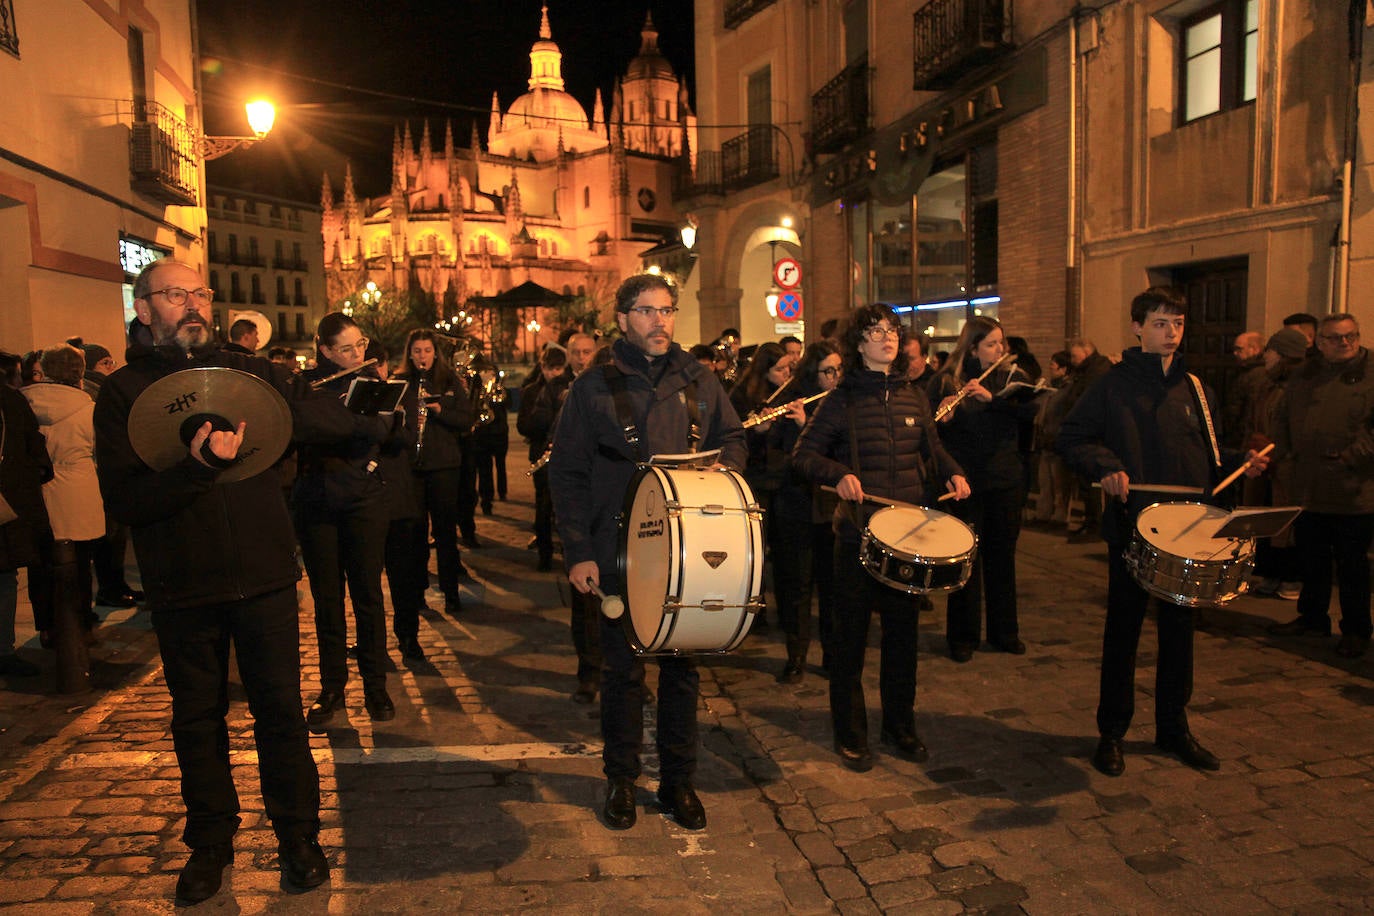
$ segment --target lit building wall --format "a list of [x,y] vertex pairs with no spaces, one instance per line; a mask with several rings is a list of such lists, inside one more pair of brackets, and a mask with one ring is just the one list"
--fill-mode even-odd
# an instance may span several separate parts
[[[78,335],[123,356],[128,278],[142,258],[168,252],[198,267],[204,262],[202,240],[205,217],[200,195],[202,178],[189,131],[199,128],[190,0],[160,0],[114,5],[95,1],[58,4],[14,0],[17,49],[0,47],[0,271],[5,280],[5,304],[0,310],[0,347],[21,351]],[[142,127],[144,166],[167,166],[156,175],[131,160],[131,133]],[[121,264],[121,238],[129,260]],[[153,123],[165,111],[161,129]]]

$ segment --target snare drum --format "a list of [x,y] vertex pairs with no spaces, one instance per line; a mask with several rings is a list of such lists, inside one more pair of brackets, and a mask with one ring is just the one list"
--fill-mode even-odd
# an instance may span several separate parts
[[763,559],[762,514],[747,483],[737,472],[721,469],[674,468],[652,465],[639,470],[632,480],[621,522],[619,564],[627,613],[621,618],[632,646],[639,654],[731,651],[743,641],[757,612],[762,609],[762,573]]
[[1193,502],[1153,503],[1139,513],[1132,539],[1125,551],[1124,558],[1138,584],[1148,593],[1175,604],[1190,607],[1217,607],[1246,592],[1255,557],[1254,540],[1213,537],[1229,515],[1224,509]]
[[891,587],[913,594],[953,590],[963,587],[970,578],[977,540],[971,528],[952,515],[936,510],[913,506],[883,508],[872,515],[862,534],[860,549],[860,562],[873,578]]

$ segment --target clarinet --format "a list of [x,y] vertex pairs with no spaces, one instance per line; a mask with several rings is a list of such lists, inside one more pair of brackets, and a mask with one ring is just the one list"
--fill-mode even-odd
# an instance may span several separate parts
[[417,402],[416,423],[417,431],[416,458],[419,459],[423,444],[423,436],[426,424],[428,411],[426,402],[427,394],[425,380],[422,374],[418,377],[417,388]]
[[548,464],[551,459],[553,451],[553,446],[551,442],[549,445],[538,459],[530,465],[526,472],[526,477],[532,477],[533,474]]

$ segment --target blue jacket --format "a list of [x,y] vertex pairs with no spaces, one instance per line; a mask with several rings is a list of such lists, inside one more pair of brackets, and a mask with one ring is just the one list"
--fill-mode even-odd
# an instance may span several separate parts
[[641,447],[638,453],[627,443],[603,369],[594,366],[574,380],[554,430],[552,458],[548,466],[551,493],[567,566],[590,560],[596,561],[603,577],[617,569],[618,523],[639,460],[654,454],[679,454],[688,451],[689,413],[686,401],[688,386],[695,385],[701,436],[697,451],[721,448],[720,463],[740,471],[745,463],[744,433],[738,417],[715,376],[674,343],[668,353],[651,364],[642,351],[621,338],[613,346],[613,365],[625,376],[632,415],[639,432]]

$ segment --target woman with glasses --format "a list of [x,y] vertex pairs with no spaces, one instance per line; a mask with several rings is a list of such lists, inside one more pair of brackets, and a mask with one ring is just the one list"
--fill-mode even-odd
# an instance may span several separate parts
[[[803,680],[811,636],[810,608],[813,583],[819,592],[820,632],[824,667],[828,667],[833,590],[831,517],[836,500],[833,495],[817,490],[795,473],[786,472],[781,476],[768,519],[779,624],[786,636],[787,658],[778,680],[793,685]],[[833,342],[821,341],[806,347],[790,381],[774,401],[789,406],[788,412],[773,424],[768,443],[770,462],[785,463],[811,415],[820,406],[821,400],[802,403],[806,398],[835,389],[842,374],[840,350]]]
[[955,662],[968,662],[980,642],[982,604],[986,605],[988,643],[999,650],[1022,655],[1027,649],[1019,637],[1015,569],[1015,552],[1025,497],[1024,469],[1019,450],[1020,425],[1034,421],[1038,407],[1028,389],[1007,389],[1008,384],[1031,381],[1010,359],[979,381],[1008,351],[1002,326],[994,319],[977,315],[967,320],[947,368],[931,383],[931,401],[938,411],[960,401],[941,419],[940,436],[951,454],[967,472],[974,496],[950,511],[974,528],[979,543],[969,583],[963,589],[950,593],[947,604],[948,653]]
[[830,703],[836,749],[844,765],[858,772],[872,768],[862,676],[871,612],[878,611],[882,625],[880,685],[883,742],[905,759],[923,761],[928,754],[915,729],[914,712],[917,641],[916,597],[883,585],[867,573],[860,561],[859,543],[868,519],[877,506],[864,502],[866,494],[912,503],[924,502],[929,491],[926,468],[933,464],[946,489],[962,499],[970,492],[962,470],[941,445],[926,400],[907,383],[902,327],[889,307],[878,304],[856,308],[843,335],[844,376],[832,393],[822,401],[794,447],[792,461],[797,470],[816,485],[834,486],[842,501],[836,508],[834,562],[836,610],[830,668]]
[[[295,524],[312,596],[319,657],[321,692],[306,714],[307,726],[322,732],[344,703],[344,689],[349,677],[344,589],[346,584],[353,611],[357,640],[357,663],[363,683],[365,708],[372,721],[392,720],[396,712],[386,687],[388,663],[386,652],[385,619],[381,582],[388,515],[386,485],[378,471],[381,445],[405,431],[399,413],[354,415],[352,433],[345,438],[300,442],[292,501]],[[379,378],[375,368],[362,369],[368,344],[354,320],[340,311],[323,316],[316,331],[317,365],[301,375],[321,395],[344,397],[355,377]],[[330,381],[324,380],[349,370],[357,370]]]

